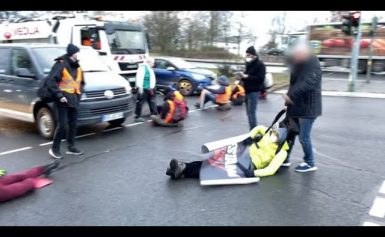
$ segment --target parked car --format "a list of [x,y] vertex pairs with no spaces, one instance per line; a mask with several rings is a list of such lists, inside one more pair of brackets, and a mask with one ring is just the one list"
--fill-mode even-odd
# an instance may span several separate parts
[[266,51],[267,56],[268,55],[281,56],[283,56],[285,53],[285,49],[281,48],[273,48]]
[[[42,81],[48,74],[54,63],[55,58],[65,54],[66,50],[65,46],[54,45],[50,44],[0,44],[0,111],[1,115],[29,122],[35,122],[38,130],[42,137],[49,139],[53,137],[56,125],[56,114],[52,103],[47,104],[40,99],[37,95],[37,91]],[[84,73],[85,86],[83,95],[82,93],[78,117],[78,126],[104,122],[108,122],[113,125],[119,125],[123,123],[128,115],[133,111],[134,103],[129,83],[123,77],[112,71],[100,60],[97,52],[90,47],[81,47],[78,57],[79,61]]]
[[200,92],[203,86],[212,85],[212,80],[216,79],[217,75],[210,70],[198,68],[182,59],[174,57],[156,57],[155,60],[154,71],[156,76],[157,82],[157,88],[163,88],[168,87],[170,84],[177,83],[179,91],[186,96],[191,95],[195,93]]

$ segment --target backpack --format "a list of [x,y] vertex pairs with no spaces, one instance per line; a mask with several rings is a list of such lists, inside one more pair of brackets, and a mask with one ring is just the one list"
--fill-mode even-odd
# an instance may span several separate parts
[[55,96],[50,89],[47,84],[47,81],[49,77],[47,76],[42,80],[38,90],[37,93],[41,100],[47,103],[53,102],[55,100]]
[[188,113],[187,112],[187,108],[186,101],[184,100],[178,100],[174,99],[173,101],[175,108],[173,115],[173,120],[174,122],[178,122],[183,120],[187,118]]

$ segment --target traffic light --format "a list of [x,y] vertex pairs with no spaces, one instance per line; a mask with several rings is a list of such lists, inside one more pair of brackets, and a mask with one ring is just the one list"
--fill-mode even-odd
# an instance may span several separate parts
[[351,21],[351,25],[354,27],[358,28],[360,21],[361,13],[357,11],[356,12],[352,12],[350,13]]
[[347,35],[351,35],[352,31],[351,26],[351,17],[349,16],[343,16],[342,27],[342,32],[346,34]]
[[352,11],[347,15],[343,16],[342,27],[342,31],[347,35],[352,35],[352,33],[355,34],[357,33],[358,27],[360,23],[361,13],[358,11]]

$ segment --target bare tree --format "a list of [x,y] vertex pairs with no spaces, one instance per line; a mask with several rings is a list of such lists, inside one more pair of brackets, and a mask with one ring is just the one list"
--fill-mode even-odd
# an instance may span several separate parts
[[170,50],[175,45],[175,41],[178,37],[180,22],[178,16],[178,12],[174,11],[154,11],[144,17],[144,24],[148,31],[154,45],[160,47],[161,52],[166,52]]

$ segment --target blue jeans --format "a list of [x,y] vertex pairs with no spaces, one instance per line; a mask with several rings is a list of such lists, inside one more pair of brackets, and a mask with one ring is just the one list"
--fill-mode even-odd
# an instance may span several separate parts
[[[302,147],[304,154],[304,160],[308,165],[313,166],[315,165],[314,160],[312,144],[311,139],[311,130],[314,122],[316,118],[308,118],[306,119],[302,118],[298,118],[299,130],[299,140],[302,146]],[[295,136],[290,143],[290,148],[288,152],[288,156],[285,162],[289,162],[289,156],[294,145]]]
[[246,103],[246,111],[247,113],[250,130],[257,126],[257,118],[256,114],[259,92],[252,92],[246,94],[245,105]]

